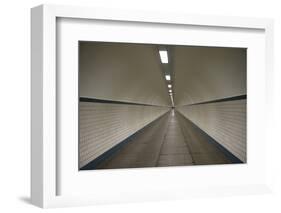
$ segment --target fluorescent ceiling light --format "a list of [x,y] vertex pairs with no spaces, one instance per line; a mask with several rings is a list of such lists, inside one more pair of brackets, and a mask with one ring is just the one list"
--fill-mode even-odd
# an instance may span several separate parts
[[170,93],[172,93],[172,90],[169,90]]
[[168,63],[168,54],[166,50],[160,50],[159,52],[162,64],[163,63]]
[[167,81],[171,80],[171,76],[169,75],[165,75],[165,77]]
[[170,84],[168,84],[168,88],[171,88],[173,86]]

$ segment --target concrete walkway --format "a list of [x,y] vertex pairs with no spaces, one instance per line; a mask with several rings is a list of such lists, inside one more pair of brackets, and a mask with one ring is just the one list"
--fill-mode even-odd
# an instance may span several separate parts
[[142,130],[130,138],[130,142],[123,147],[110,158],[99,165],[98,169],[129,168],[153,167],[172,166],[196,165],[209,164],[222,164],[231,163],[224,153],[213,144],[209,142],[211,138],[207,136],[189,121],[181,115],[171,110],[170,112],[158,119]]
[[193,161],[191,156],[190,151],[185,140],[184,135],[180,126],[179,120],[177,118],[174,111],[171,111],[169,115],[168,125],[162,145],[160,151],[158,160],[156,164],[156,166],[173,166],[192,165]]

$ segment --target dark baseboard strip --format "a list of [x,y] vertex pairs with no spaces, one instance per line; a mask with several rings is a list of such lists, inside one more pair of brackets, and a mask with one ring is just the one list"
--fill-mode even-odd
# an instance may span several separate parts
[[236,100],[240,100],[247,99],[247,95],[241,95],[237,96],[230,97],[219,99],[208,101],[201,102],[192,104],[184,105],[186,106],[190,106],[197,105],[206,104],[220,102],[232,101]]
[[117,104],[132,105],[149,106],[165,107],[167,106],[162,106],[150,104],[135,103],[131,102],[121,101],[108,100],[102,99],[92,98],[84,97],[80,97],[79,100],[81,102],[87,102],[98,103],[113,104]]
[[204,131],[200,128],[194,123],[183,115],[183,114],[178,111],[177,111],[182,117],[192,124],[192,126],[204,136],[208,142],[209,143],[210,143],[217,147],[231,162],[232,163],[245,163],[242,161],[234,155],[227,149],[219,143]]
[[137,135],[142,133],[144,130],[148,128],[154,123],[166,115],[169,111],[168,111],[156,119],[145,126],[141,129],[136,132],[124,140],[108,150],[95,159],[90,162],[78,170],[91,170],[98,169],[98,166],[105,161],[109,159],[120,150],[127,144],[133,141],[133,137]]

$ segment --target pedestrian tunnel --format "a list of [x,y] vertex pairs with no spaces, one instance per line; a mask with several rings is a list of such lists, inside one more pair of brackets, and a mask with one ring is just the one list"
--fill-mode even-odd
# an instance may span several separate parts
[[79,170],[103,169],[201,165],[243,163],[247,161],[246,154],[246,49],[240,48],[207,47],[168,45],[114,43],[103,42],[79,42]]

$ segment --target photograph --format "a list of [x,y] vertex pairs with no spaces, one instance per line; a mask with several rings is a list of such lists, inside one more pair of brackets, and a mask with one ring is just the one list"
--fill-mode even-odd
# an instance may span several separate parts
[[233,164],[247,163],[247,109],[247,48],[176,45],[85,41],[78,41],[78,59],[79,102],[79,135],[78,142],[79,170],[90,170],[182,166]]

